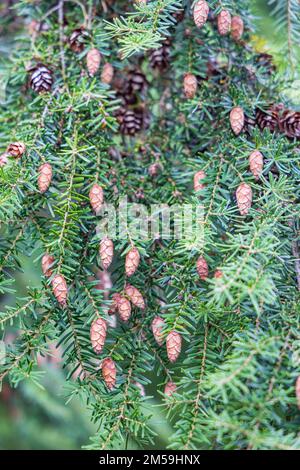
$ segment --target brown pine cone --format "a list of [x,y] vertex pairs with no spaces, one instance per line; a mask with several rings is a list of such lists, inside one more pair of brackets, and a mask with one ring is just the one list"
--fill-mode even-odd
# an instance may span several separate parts
[[69,41],[70,47],[75,53],[79,53],[83,51],[85,45],[85,41],[88,36],[87,32],[84,28],[80,27],[82,28],[76,28],[71,34],[69,38]]
[[207,2],[204,0],[198,0],[196,4],[195,5],[193,13],[194,21],[197,27],[201,28],[206,22],[208,18],[209,11],[209,7]]
[[125,109],[120,109],[120,112],[118,116],[118,120],[120,124],[120,130],[122,134],[126,135],[130,135],[132,136],[139,132],[144,128],[146,123],[145,118],[144,112],[141,108],[131,109]]
[[108,389],[111,390],[115,387],[116,381],[116,366],[113,360],[109,357],[106,357],[102,362],[102,375],[105,383]]
[[117,299],[116,301],[117,305],[117,310],[120,318],[123,322],[127,322],[129,319],[131,315],[131,305],[128,299],[127,298],[120,295]]
[[130,277],[134,274],[138,267],[140,262],[140,255],[138,249],[134,247],[130,249],[126,256],[125,261],[125,266],[126,276]]
[[175,362],[179,356],[179,355],[181,351],[182,339],[180,334],[175,331],[171,331],[168,335],[166,339],[167,354],[170,361],[171,362]]
[[176,392],[177,388],[176,384],[174,382],[170,381],[166,383],[164,390],[164,394],[169,397],[170,397]]
[[233,16],[231,22],[231,37],[236,41],[240,40],[243,34],[244,30],[244,24],[243,19],[239,16]]
[[145,309],[145,302],[143,297],[139,290],[135,287],[130,284],[126,284],[125,291],[126,296],[127,296],[133,305],[139,308],[144,309]]
[[235,135],[239,135],[242,130],[244,126],[245,119],[244,116],[244,112],[242,108],[237,106],[232,109],[230,113],[230,121],[231,127]]
[[250,170],[255,178],[257,181],[261,175],[263,168],[263,156],[260,151],[256,150],[250,154],[249,161]]
[[48,189],[51,183],[52,177],[52,168],[50,164],[49,163],[45,163],[41,165],[39,169],[38,184],[39,191],[44,194]]
[[161,346],[163,343],[164,342],[163,331],[166,326],[165,322],[162,317],[156,316],[153,320],[151,324],[151,327],[153,335],[158,345]]
[[150,56],[150,64],[153,69],[157,69],[161,71],[162,72],[166,70],[169,66],[170,60],[170,42],[167,38],[167,40],[165,40],[161,47],[151,51]]
[[41,263],[42,265],[42,270],[43,274],[47,277],[51,277],[53,273],[52,269],[51,268],[54,262],[55,262],[55,258],[51,255],[47,253],[43,255]]
[[194,188],[195,192],[197,192],[204,189],[205,187],[205,183],[204,185],[201,181],[206,178],[206,175],[204,171],[200,170],[194,175]]
[[101,82],[106,84],[110,84],[112,82],[114,74],[114,70],[113,66],[109,63],[105,63],[102,70],[101,77]]
[[276,131],[279,131],[279,127],[280,113],[283,109],[282,105],[274,105],[265,112],[257,108],[256,111],[255,119],[256,123],[261,130],[268,128],[272,133]]
[[226,35],[230,32],[231,28],[231,16],[228,10],[222,10],[219,14],[217,18],[217,22],[219,34],[222,35]]
[[101,60],[101,55],[98,49],[97,48],[93,48],[88,51],[86,58],[87,68],[90,75],[93,76],[96,74],[99,68]]
[[197,81],[196,76],[190,73],[186,73],[184,76],[183,86],[184,90],[185,97],[188,99],[193,99],[197,91]]
[[105,320],[101,318],[97,318],[92,322],[90,330],[90,337],[93,349],[97,354],[101,354],[106,339],[107,329],[107,324]]
[[299,139],[300,137],[300,112],[296,112],[288,110],[285,110],[282,114],[282,115],[279,122],[279,129],[281,133],[285,134],[287,138],[294,139],[294,138]]
[[24,153],[26,149],[26,147],[24,143],[22,142],[16,142],[9,144],[9,145],[7,149],[7,153],[11,156],[18,158],[20,158]]
[[103,269],[107,270],[111,263],[113,259],[114,245],[112,240],[107,237],[104,237],[101,241],[100,243],[99,252],[102,263]]
[[197,271],[199,276],[202,280],[206,280],[208,276],[208,265],[204,257],[202,256],[200,256],[197,261]]
[[51,70],[43,64],[39,63],[35,67],[30,69],[31,73],[30,80],[30,85],[32,89],[38,93],[48,92],[52,88],[53,82],[53,78]]
[[251,207],[252,201],[252,191],[251,187],[247,184],[245,183],[241,183],[237,189],[236,193],[236,197],[239,210],[241,215],[247,215]]
[[59,303],[64,306],[66,305],[68,293],[67,285],[65,279],[62,275],[57,274],[53,277],[52,282],[52,286],[54,295]]
[[99,215],[101,209],[104,201],[104,195],[102,187],[95,183],[92,187],[89,193],[89,197],[90,203],[96,215]]

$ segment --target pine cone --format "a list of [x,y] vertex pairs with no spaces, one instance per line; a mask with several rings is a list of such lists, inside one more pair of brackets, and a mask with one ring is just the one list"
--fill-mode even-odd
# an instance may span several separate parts
[[164,390],[164,394],[169,397],[170,397],[176,392],[177,388],[176,384],[174,382],[170,381],[166,383]]
[[252,191],[251,187],[247,184],[245,183],[241,183],[237,189],[236,194],[237,202],[239,210],[241,215],[247,215],[251,207],[252,201]]
[[33,90],[39,93],[51,91],[49,90],[51,89],[53,84],[53,80],[52,73],[49,68],[44,65],[40,63],[30,70],[32,71],[30,78],[30,85]]
[[106,339],[107,329],[107,324],[105,320],[101,318],[97,318],[92,322],[90,330],[90,337],[92,345],[93,350],[98,354],[100,354],[101,353]]
[[194,175],[194,188],[195,192],[197,192],[204,189],[205,187],[205,183],[204,185],[201,181],[206,178],[206,175],[204,171],[200,170]]
[[164,319],[158,316],[156,316],[153,320],[151,324],[153,335],[158,345],[161,346],[163,343],[164,342],[163,331],[166,325]]
[[133,275],[137,269],[139,265],[140,261],[140,255],[138,249],[134,247],[130,249],[126,256],[125,261],[125,267],[126,275],[129,277]]
[[94,184],[91,189],[89,195],[89,197],[90,203],[96,215],[99,215],[101,209],[104,201],[104,196],[103,189],[98,184]]
[[129,300],[124,297],[120,295],[119,296],[117,299],[116,297],[117,309],[120,319],[124,322],[127,322],[129,319],[131,315],[131,306]]
[[143,129],[144,125],[144,114],[142,109],[136,109],[133,110],[129,109],[122,110],[118,117],[118,121],[120,122],[120,131],[125,135],[130,135],[132,136]]
[[199,0],[195,5],[193,15],[196,26],[200,28],[205,24],[208,18],[209,11],[209,7],[207,2],[204,0]]
[[38,184],[39,191],[44,194],[48,189],[51,183],[52,177],[52,168],[50,164],[49,163],[45,163],[41,165],[39,169]]
[[202,280],[206,280],[208,276],[208,265],[206,261],[203,256],[200,256],[197,261],[197,271],[199,275],[199,276]]
[[190,73],[186,73],[184,77],[183,85],[184,89],[184,93],[187,99],[193,99],[197,91],[197,81],[196,76]]
[[161,71],[162,72],[166,70],[169,66],[170,58],[170,42],[169,40],[165,40],[161,47],[158,48],[150,52],[150,64],[153,69],[157,69]]
[[105,63],[102,70],[101,77],[101,82],[106,84],[110,84],[112,82],[114,74],[114,71],[113,66],[109,63]]
[[297,112],[286,110],[282,113],[282,115],[279,122],[279,129],[281,133],[285,134],[287,138],[294,139],[294,138],[299,139],[300,137],[300,112]]
[[74,30],[71,34],[69,38],[69,41],[70,47],[75,53],[79,53],[83,51],[84,47],[85,43],[84,45],[85,40],[88,35],[87,31],[83,28],[82,27]]
[[279,112],[281,108],[274,106],[273,106],[266,112],[265,112],[257,108],[256,111],[255,121],[258,126],[261,130],[268,128],[272,133],[279,130]]
[[214,274],[214,278],[219,279],[223,277],[223,274],[221,270],[216,270]]
[[62,275],[56,274],[52,280],[52,286],[54,295],[59,303],[64,306],[66,305],[66,304],[68,293],[67,285],[65,279]]
[[42,270],[43,274],[47,277],[51,277],[53,273],[52,269],[51,268],[54,262],[55,262],[55,258],[51,255],[46,253],[46,254],[43,255],[41,263],[42,265]]
[[256,150],[251,153],[251,154],[249,158],[249,162],[250,170],[255,178],[257,180],[258,180],[262,172],[263,168],[263,156],[260,151]]
[[181,351],[182,339],[180,334],[175,331],[171,331],[168,335],[166,339],[167,354],[170,361],[171,362],[175,362],[179,356],[179,355]]
[[222,10],[219,14],[217,18],[217,22],[219,34],[222,35],[226,35],[230,32],[231,28],[231,16],[228,10]]
[[239,16],[233,16],[231,22],[231,37],[236,41],[240,40],[243,34],[244,30],[244,24],[243,19]]
[[111,390],[115,387],[116,381],[116,366],[113,360],[109,357],[106,357],[102,362],[102,375],[105,383],[108,389]]
[[240,107],[235,107],[231,110],[230,115],[230,121],[231,127],[235,135],[239,135],[242,130],[244,126],[245,119],[244,118],[244,112],[242,108]]
[[99,252],[102,263],[103,269],[107,270],[111,263],[113,259],[114,245],[112,240],[107,237],[104,237],[101,241],[100,243]]
[[297,404],[299,409],[300,409],[300,376],[299,376],[296,381],[295,391],[296,393]]
[[26,147],[24,143],[22,142],[14,142],[9,145],[7,149],[7,153],[11,156],[19,158],[23,155],[26,149]]
[[256,61],[258,65],[259,66],[263,67],[267,74],[270,75],[276,71],[276,67],[273,62],[273,56],[269,54],[265,53],[260,53],[257,57]]
[[87,54],[86,58],[87,68],[90,75],[93,76],[96,74],[99,68],[101,60],[101,55],[98,49],[94,48],[91,48]]
[[145,309],[145,302],[143,297],[139,290],[135,287],[129,284],[126,284],[125,291],[126,296],[127,296],[133,305],[139,308],[144,309]]
[[156,162],[152,164],[151,164],[148,169],[148,172],[151,177],[157,176],[162,169],[162,167],[160,163]]
[[148,84],[146,77],[143,73],[137,70],[132,70],[128,73],[126,87],[127,88],[126,93],[128,94],[143,93],[145,90]]

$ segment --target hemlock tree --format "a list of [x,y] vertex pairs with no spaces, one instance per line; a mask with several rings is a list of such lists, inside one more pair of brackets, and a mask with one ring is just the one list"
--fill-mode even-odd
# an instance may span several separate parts
[[[36,356],[51,354],[48,345],[56,341],[62,352],[69,400],[79,394],[99,429],[88,448],[98,449],[125,448],[128,442],[143,449],[155,440],[151,417],[155,410],[148,391],[153,372],[158,373],[158,396],[174,431],[169,444],[172,449],[299,449],[300,356],[299,315],[300,266],[299,261],[299,158],[300,116],[281,92],[288,87],[297,72],[294,44],[299,36],[299,5],[297,1],[271,1],[279,25],[286,34],[288,73],[280,77],[269,55],[254,53],[249,40],[252,30],[249,0],[184,2],[165,0],[132,2],[58,0],[52,2],[21,0],[13,7],[12,22],[18,17],[18,35],[10,59],[3,66],[3,81],[6,85],[1,112],[0,216],[1,220],[0,293],[13,294],[15,271],[21,269],[24,253],[42,268],[41,285],[28,288],[27,294],[0,314],[1,327],[18,326],[18,338],[6,344],[6,356],[1,366],[0,379],[16,386],[23,380],[40,381]],[[160,234],[157,213],[167,213],[167,209],[177,213],[171,219],[171,235]],[[182,209],[188,229],[182,237],[174,237]],[[121,219],[113,235],[106,214]],[[145,236],[149,226],[159,231]],[[122,216],[112,210],[122,207]]]

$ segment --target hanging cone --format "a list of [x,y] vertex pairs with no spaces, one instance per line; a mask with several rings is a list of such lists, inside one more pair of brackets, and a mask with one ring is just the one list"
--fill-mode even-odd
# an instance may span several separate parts
[[199,0],[195,5],[193,15],[196,26],[200,28],[205,24],[208,18],[209,11],[209,7],[207,2],[204,0]]
[[185,97],[188,99],[190,99],[194,98],[195,95],[197,90],[197,81],[196,76],[190,73],[186,73],[184,76],[184,79],[183,84]]
[[166,324],[164,320],[161,317],[157,316],[153,319],[153,320],[151,324],[153,335],[158,345],[161,346],[163,343],[164,342],[163,331],[166,326]]
[[239,210],[241,215],[247,215],[251,207],[252,201],[252,191],[251,187],[247,184],[245,183],[241,183],[237,189],[236,193],[236,197]]
[[56,274],[52,280],[52,286],[54,295],[59,303],[64,306],[66,305],[66,304],[68,293],[67,285],[65,279],[62,275]]
[[129,284],[127,284],[125,288],[125,293],[129,298],[129,299],[133,305],[139,308],[144,309],[145,309],[145,304],[144,299],[142,295],[139,290],[135,287]]
[[41,165],[39,169],[38,184],[39,191],[44,194],[48,189],[51,183],[52,177],[52,167],[49,163],[45,163]]
[[204,189],[205,188],[205,184],[204,184],[200,181],[206,178],[206,175],[204,171],[200,170],[194,176],[194,190],[197,192]]
[[261,175],[263,168],[263,156],[260,151],[256,150],[251,153],[251,154],[249,158],[249,162],[250,170],[255,178],[257,181]]
[[231,37],[236,41],[240,40],[243,34],[244,30],[244,24],[243,19],[239,16],[233,16],[231,22]]
[[114,245],[112,240],[107,237],[104,237],[101,241],[100,243],[99,252],[102,265],[105,270],[107,270],[111,263],[113,259]]
[[104,197],[103,190],[98,184],[94,184],[91,189],[89,195],[90,203],[96,215],[99,215],[101,209],[104,201]]
[[124,297],[120,295],[117,299],[116,297],[117,309],[120,319],[124,322],[127,322],[129,319],[131,315],[131,306],[129,300]]
[[125,261],[125,267],[126,275],[129,277],[133,275],[137,269],[139,265],[140,259],[140,255],[138,249],[134,247],[135,248],[130,249],[126,256]]
[[38,93],[41,93],[50,91],[52,87],[53,82],[53,78],[52,73],[45,65],[41,64],[37,64],[34,68],[31,69],[32,73],[30,77],[30,85],[32,89]]
[[180,334],[175,331],[171,331],[168,335],[166,339],[167,354],[170,361],[171,362],[175,362],[177,359],[181,351],[182,339]]
[[97,318],[92,322],[90,330],[90,337],[92,345],[93,350],[99,355],[102,351],[106,338],[107,328],[107,324],[105,320],[101,318]]
[[217,22],[219,34],[221,35],[225,35],[229,33],[231,29],[231,16],[228,10],[222,10],[219,14],[217,18]]
[[200,256],[197,261],[197,271],[199,275],[199,276],[202,280],[206,280],[208,276],[208,266],[206,260],[205,261],[204,257]]
[[97,72],[99,68],[101,59],[101,55],[98,49],[94,48],[93,48],[87,53],[86,60],[87,66],[89,74],[92,76],[94,76]]
[[105,63],[107,64],[104,64],[101,75],[101,82],[106,84],[110,84],[112,81],[114,75],[114,71],[113,66],[109,63]]
[[245,119],[244,114],[244,112],[242,108],[237,106],[232,109],[230,113],[230,121],[231,127],[235,135],[239,135],[242,130],[244,126]]
[[7,149],[7,153],[11,156],[18,158],[20,158],[24,153],[26,149],[26,147],[24,143],[22,142],[14,142],[9,145]]
[[110,391],[115,387],[116,381],[116,366],[113,360],[109,357],[106,357],[102,362],[102,375],[105,383],[107,387]]
[[176,392],[177,388],[176,384],[174,382],[170,381],[168,382],[167,382],[165,386],[164,393],[166,396],[170,397]]
[[55,258],[51,255],[47,253],[43,255],[41,262],[42,266],[42,270],[43,274],[47,277],[51,277],[53,273],[52,269],[51,268],[54,262],[55,262]]

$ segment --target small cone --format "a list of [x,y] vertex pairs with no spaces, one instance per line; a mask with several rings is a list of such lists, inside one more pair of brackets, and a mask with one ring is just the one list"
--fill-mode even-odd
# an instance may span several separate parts
[[48,163],[44,163],[46,164],[41,165],[39,169],[38,184],[39,191],[44,194],[48,189],[51,183],[52,177],[52,168],[50,164]]
[[105,383],[108,389],[111,390],[115,387],[116,381],[116,366],[113,360],[110,357],[106,358],[102,361],[102,375]]
[[126,275],[129,277],[133,275],[137,269],[139,265],[140,260],[140,256],[139,252],[137,248],[133,248],[127,253],[125,261],[125,267]]
[[199,276],[202,280],[206,280],[208,276],[208,266],[206,260],[205,261],[204,257],[200,256],[197,261],[197,271],[199,275]]
[[231,16],[228,10],[222,10],[218,16],[217,19],[218,30],[220,35],[226,35],[230,32],[231,28]]
[[114,75],[114,71],[113,66],[109,63],[105,63],[107,64],[104,64],[101,75],[101,82],[106,84],[110,84],[112,81]]
[[233,16],[231,22],[231,37],[236,41],[240,40],[243,34],[244,30],[244,23],[241,17],[239,16]]
[[256,150],[251,153],[251,154],[249,158],[249,162],[250,170],[255,178],[257,181],[261,175],[263,168],[263,156],[260,151]]
[[164,340],[163,334],[163,330],[166,325],[164,320],[161,317],[157,316],[153,319],[153,320],[151,324],[153,335],[158,345],[160,346],[163,344]]
[[239,210],[241,215],[247,215],[251,207],[252,201],[252,191],[251,187],[247,184],[245,183],[241,183],[237,189],[236,193],[236,197]]
[[14,157],[19,158],[23,155],[26,149],[26,147],[24,143],[22,142],[16,142],[12,143],[8,146],[7,151],[8,154]]
[[223,274],[221,270],[216,270],[214,276],[214,278],[218,279],[223,277]]
[[67,305],[66,304],[68,293],[67,285],[65,279],[62,275],[56,274],[52,280],[52,284],[53,292],[57,300],[62,306]]
[[1,155],[0,156],[0,168],[4,166],[8,163],[8,160],[9,154],[5,153]]
[[137,308],[145,309],[145,302],[143,297],[139,290],[135,287],[129,284],[127,284],[125,288],[125,293],[129,298],[129,299],[134,306],[139,307]]
[[299,376],[296,381],[295,391],[296,393],[297,403],[299,410],[300,408],[300,376]]
[[171,331],[168,335],[166,339],[167,353],[170,362],[175,362],[177,359],[181,351],[182,339],[180,334],[175,331]]
[[93,209],[97,216],[99,214],[102,207],[104,201],[104,197],[103,190],[98,184],[94,184],[91,189],[89,195],[90,203]]
[[199,0],[195,5],[193,15],[196,26],[200,28],[205,24],[208,18],[209,11],[209,7],[207,2],[204,0]]
[[206,178],[206,175],[204,171],[200,170],[194,176],[194,188],[195,192],[197,192],[204,189],[205,187],[205,185],[200,181]]
[[93,48],[87,53],[86,60],[87,66],[89,74],[92,76],[94,76],[97,72],[99,68],[101,59],[101,55],[97,48]]
[[42,270],[43,274],[47,277],[51,277],[53,273],[51,267],[55,261],[55,258],[51,255],[47,253],[43,255],[41,263],[42,265]]
[[120,295],[117,299],[117,308],[120,319],[124,322],[127,322],[129,319],[131,315],[131,305],[128,299]]
[[99,252],[103,268],[107,270],[111,263],[113,259],[114,245],[112,240],[107,237],[104,237],[101,241],[100,243]]
[[165,386],[164,393],[166,396],[170,397],[176,392],[177,388],[176,384],[174,382],[170,381],[168,382],[167,382]]
[[90,337],[93,349],[97,354],[101,354],[106,338],[107,328],[107,324],[105,320],[101,318],[97,318],[92,322],[90,330]]
[[230,113],[230,121],[231,127],[235,135],[239,135],[242,130],[244,126],[245,119],[244,114],[244,112],[242,108],[237,106],[232,109]]
[[186,73],[184,77],[183,85],[184,89],[184,93],[187,99],[191,99],[195,96],[197,89],[197,81],[196,76],[190,73]]

